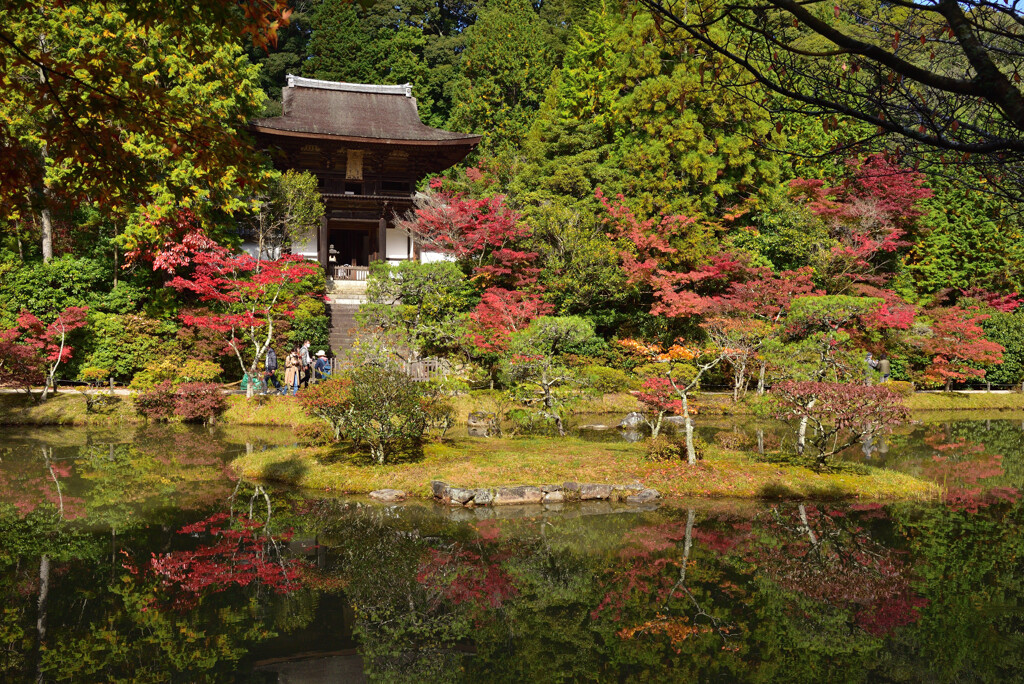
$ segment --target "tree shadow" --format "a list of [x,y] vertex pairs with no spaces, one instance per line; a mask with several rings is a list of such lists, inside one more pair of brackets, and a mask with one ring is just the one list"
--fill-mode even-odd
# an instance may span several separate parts
[[305,460],[296,457],[287,460],[270,463],[264,466],[261,473],[261,477],[266,479],[287,482],[299,482],[308,470],[308,465]]
[[[364,466],[380,465],[372,456],[368,445],[348,442],[334,445],[323,460],[328,463],[343,465]],[[424,460],[424,441],[416,441],[414,442],[406,442],[396,446],[388,453],[385,465],[394,465],[414,463]]]

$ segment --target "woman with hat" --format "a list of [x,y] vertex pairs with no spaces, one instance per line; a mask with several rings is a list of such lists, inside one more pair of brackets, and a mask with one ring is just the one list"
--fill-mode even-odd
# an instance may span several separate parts
[[313,363],[313,376],[314,382],[325,378],[331,374],[331,365],[324,350],[318,350],[315,356],[315,360]]

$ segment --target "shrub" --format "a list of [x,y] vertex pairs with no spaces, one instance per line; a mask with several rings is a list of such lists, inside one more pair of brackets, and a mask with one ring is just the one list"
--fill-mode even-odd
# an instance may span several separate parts
[[604,366],[594,365],[588,365],[581,368],[581,373],[594,389],[602,393],[624,392],[636,388],[636,382],[624,371]]
[[351,382],[346,378],[330,378],[307,388],[298,394],[298,400],[302,409],[306,414],[323,422],[332,434],[335,442],[340,441],[351,414],[350,392]]
[[89,353],[84,365],[107,368],[115,378],[127,380],[148,366],[167,358],[172,349],[172,340],[176,329],[175,324],[138,315],[119,315],[96,312],[91,316],[90,337],[88,343]]
[[109,370],[105,368],[95,367],[90,366],[82,369],[78,375],[78,380],[86,383],[91,387],[95,387],[109,378],[111,374]]
[[716,433],[714,439],[715,443],[728,450],[742,450],[747,449],[750,445],[750,437],[746,433],[727,431],[721,431]]
[[[653,461],[663,461],[680,460],[684,462],[687,458],[686,443],[677,437],[661,435],[650,439],[647,443],[645,451],[645,459]],[[693,440],[695,451],[698,459],[703,459],[706,446],[704,442],[695,436]]]
[[316,423],[300,425],[294,429],[301,442],[309,446],[328,446],[338,441],[332,428],[324,422],[316,422]]
[[439,439],[443,439],[448,431],[455,425],[456,420],[455,407],[450,397],[443,393],[439,387],[428,385],[422,393],[421,405],[426,417],[426,425],[428,429],[436,433]]
[[419,449],[427,426],[427,414],[421,402],[421,388],[400,369],[391,363],[363,365],[352,370],[349,375],[351,382],[350,396],[351,408],[343,433],[357,443],[368,445],[372,459],[379,464],[384,464],[399,454]]
[[211,383],[185,383],[176,387],[167,379],[147,390],[137,393],[134,398],[136,410],[149,419],[160,420],[167,420],[172,416],[176,416],[187,422],[212,422],[215,417],[225,409],[226,401],[218,385]]
[[890,381],[884,385],[901,397],[907,397],[913,395],[915,390],[915,386],[913,382],[903,381]]
[[174,391],[174,414],[186,422],[197,422],[212,423],[217,415],[225,409],[226,401],[219,385],[214,383],[198,382],[187,382],[176,387]]
[[175,407],[175,396],[174,389],[170,381],[163,381],[142,392],[137,393],[134,397],[134,403],[137,411],[148,419],[159,420],[166,420],[173,415]]
[[133,389],[145,390],[165,381],[170,382],[175,385],[186,383],[209,383],[219,378],[222,372],[222,368],[218,364],[206,361],[189,359],[181,360],[172,357],[149,363],[144,370],[135,375],[129,386]]

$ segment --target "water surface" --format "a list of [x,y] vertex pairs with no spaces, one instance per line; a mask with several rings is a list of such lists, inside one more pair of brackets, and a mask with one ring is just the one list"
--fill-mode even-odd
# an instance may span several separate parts
[[[932,505],[815,502],[681,501],[645,509],[605,506],[450,510],[425,502],[393,507],[237,481],[225,466],[236,454],[292,441],[290,434],[272,431],[215,432],[175,428],[124,433],[61,429],[0,432],[0,679],[7,681],[130,681],[631,682],[1012,681],[1020,678],[1024,511],[1019,498],[1024,431],[1019,421],[983,420],[912,425],[850,457],[945,482],[951,492],[944,503]],[[758,428],[769,452],[788,437],[784,426],[708,423],[701,434],[707,441],[756,443]]]

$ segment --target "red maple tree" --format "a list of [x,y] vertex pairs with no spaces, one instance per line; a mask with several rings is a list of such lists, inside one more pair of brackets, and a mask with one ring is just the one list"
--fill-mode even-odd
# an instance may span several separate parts
[[861,440],[863,436],[884,434],[894,426],[906,422],[908,414],[899,395],[884,385],[869,386],[858,384],[809,381],[784,381],[776,384],[772,391],[782,402],[778,415],[781,420],[799,420],[801,432],[798,438],[798,450],[802,452],[805,441],[805,430],[808,423],[814,428],[810,443],[814,449],[817,467],[824,467],[830,458]]
[[532,231],[520,214],[507,205],[504,194],[478,199],[469,198],[460,193],[451,193],[444,190],[438,178],[430,184],[434,192],[420,203],[411,215],[399,220],[395,226],[409,231],[421,244],[471,265],[473,271],[484,282],[521,288],[536,283],[540,269],[535,266],[537,253],[519,248],[522,242],[531,236]]
[[[276,260],[260,260],[246,253],[236,254],[206,236],[195,220],[185,223],[193,227],[178,240],[169,240],[153,259],[153,267],[172,276],[166,285],[181,292],[191,293],[204,305],[202,309],[181,314],[180,318],[186,325],[221,335],[227,352],[235,355],[243,374],[256,375],[259,362],[271,344],[276,325],[293,317],[294,312],[289,304],[283,300],[289,286],[297,284],[317,271],[318,265],[297,255],[285,255]],[[252,395],[256,383],[248,383],[248,394]]]
[[40,402],[45,401],[54,382],[59,367],[72,359],[73,349],[69,341],[70,334],[86,325],[87,307],[71,306],[62,311],[48,325],[26,309],[18,316],[16,328],[0,331],[0,383],[18,385],[28,390],[34,382],[41,379],[43,383],[43,390],[39,398]]
[[648,378],[642,383],[641,390],[635,393],[638,400],[643,408],[645,419],[652,432],[652,437],[659,437],[663,419],[666,414],[680,414],[684,408],[681,401],[668,378]]
[[506,351],[512,334],[525,328],[534,319],[552,312],[553,306],[543,301],[540,293],[493,287],[484,291],[480,301],[470,316],[472,322],[471,329],[472,339],[475,346],[482,351],[498,353]]
[[976,309],[965,309],[955,306],[930,312],[932,316],[931,335],[922,339],[921,347],[926,354],[933,355],[931,364],[924,374],[926,379],[944,381],[946,391],[950,390],[953,381],[961,382],[974,378],[984,378],[986,371],[974,365],[1002,363],[1003,346],[986,339],[980,323],[990,317]]
[[871,155],[864,160],[848,159],[846,176],[837,186],[828,186],[823,180],[798,178],[790,182],[796,200],[804,203],[811,212],[825,220],[836,243],[829,252],[829,269],[833,279],[880,284],[889,276],[881,271],[887,257],[909,243],[904,238],[922,212],[918,202],[932,196],[932,191],[926,187],[923,174],[899,167],[883,155]]

